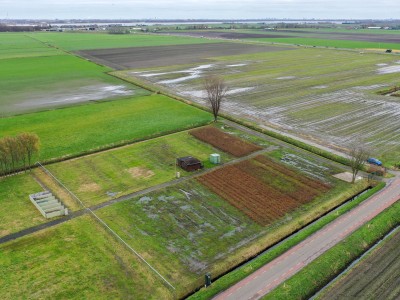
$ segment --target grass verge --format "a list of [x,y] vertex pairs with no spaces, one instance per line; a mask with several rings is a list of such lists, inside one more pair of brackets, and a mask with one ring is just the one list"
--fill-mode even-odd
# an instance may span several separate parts
[[379,184],[367,192],[361,195],[353,200],[346,203],[336,210],[331,212],[303,229],[277,244],[248,263],[226,274],[214,282],[211,287],[202,289],[188,298],[190,299],[208,299],[225,290],[237,282],[241,280],[261,267],[271,261],[302,241],[306,238],[322,228],[337,218],[353,208],[380,190],[385,186],[385,183],[379,183]]

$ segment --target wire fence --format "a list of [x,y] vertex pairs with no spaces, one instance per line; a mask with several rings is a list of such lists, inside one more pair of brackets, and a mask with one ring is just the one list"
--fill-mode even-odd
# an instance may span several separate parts
[[175,291],[175,287],[163,276],[148,262],[134,249],[119,235],[112,229],[93,211],[88,207],[70,190],[56,177],[47,169],[39,162],[36,163],[62,187],[75,199],[79,202],[79,204],[103,226],[118,240],[128,248],[132,252],[143,262],[170,288]]

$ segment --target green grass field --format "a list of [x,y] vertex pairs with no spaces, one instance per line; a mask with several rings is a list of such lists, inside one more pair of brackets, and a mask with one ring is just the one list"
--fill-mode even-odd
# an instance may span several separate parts
[[231,156],[224,154],[207,144],[202,143],[185,131],[135,144],[117,149],[51,165],[47,168],[88,205],[97,204],[119,196],[175,179],[175,172],[180,171],[182,176],[188,175],[189,173],[175,167],[176,157],[193,156],[203,161],[206,168],[213,166],[208,162],[209,154],[219,152],[223,161],[229,161]]
[[0,59],[0,88],[2,92],[0,96],[0,116],[5,116],[33,111],[44,110],[50,108],[70,105],[82,102],[93,100],[112,99],[136,95],[146,95],[148,92],[133,85],[124,82],[106,74],[111,69],[97,65],[71,55],[64,55],[58,55],[16,58],[8,59]]
[[0,178],[0,236],[2,236],[19,231],[23,229],[43,223],[47,221],[30,201],[29,198],[29,194],[37,193],[43,190],[41,186],[36,182],[30,174],[20,174],[10,177]]
[[47,56],[62,54],[63,52],[54,48],[52,48],[32,38],[26,33],[0,33],[0,59],[4,59],[24,57]]
[[125,142],[144,139],[183,129],[201,125],[211,121],[210,114],[177,101],[161,95],[153,95],[115,101],[88,104],[61,109],[17,116],[0,119],[0,136],[13,135],[26,131],[34,132],[41,138],[41,148],[40,157],[41,161],[59,157],[76,155],[80,153]]
[[[132,81],[151,85],[155,88],[204,104],[202,81],[205,76],[212,73],[223,74],[230,91],[222,110],[257,124],[275,127],[303,137],[308,137],[321,144],[343,149],[354,139],[361,137],[373,148],[373,155],[382,158],[389,167],[399,162],[400,147],[397,112],[399,108],[398,98],[376,95],[378,90],[400,84],[398,77],[400,70],[397,56],[368,53],[361,54],[353,51],[340,51],[328,49],[300,48],[288,51],[273,52],[215,58],[210,62],[211,66],[193,74],[188,71],[200,65],[186,65],[157,68],[158,75],[145,77],[149,73],[116,72],[125,78],[136,76]],[[178,89],[173,80],[180,80]],[[154,70],[136,70],[141,72]]]
[[129,251],[92,219],[88,217],[82,217],[52,228],[0,245],[0,293],[3,299],[120,299],[173,299],[173,295],[152,272]]
[[114,48],[135,47],[171,45],[192,44],[209,43],[222,42],[205,39],[185,37],[168,36],[164,35],[148,34],[137,33],[133,34],[119,34],[97,33],[33,33],[28,35],[45,43],[65,50],[72,51],[94,49]]

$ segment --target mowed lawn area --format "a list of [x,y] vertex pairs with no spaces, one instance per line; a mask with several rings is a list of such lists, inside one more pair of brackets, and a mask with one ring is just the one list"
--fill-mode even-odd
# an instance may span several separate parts
[[49,170],[80,198],[87,205],[94,205],[129,193],[175,179],[175,172],[180,171],[182,177],[190,174],[182,169],[175,167],[176,157],[194,156],[203,162],[206,168],[214,166],[208,160],[211,153],[221,153],[222,162],[230,161],[231,156],[221,152],[209,145],[197,140],[186,131],[138,143],[128,146],[47,166]]
[[123,245],[117,241],[97,223],[89,217],[85,216],[37,233],[0,245],[0,276],[1,280],[0,290],[1,298],[5,300],[12,299],[173,299],[173,295],[151,271],[131,252]]
[[64,53],[56,48],[49,47],[41,42],[34,39],[30,37],[25,33],[0,33],[0,59],[15,58],[22,57],[45,56],[58,55]]
[[58,47],[62,49],[70,51],[94,49],[116,48],[135,47],[171,45],[191,44],[214,43],[221,43],[221,41],[210,40],[201,38],[181,37],[165,35],[149,34],[140,33],[126,34],[91,33],[31,33],[28,35],[47,44]]
[[41,150],[39,159],[43,161],[64,156],[70,156],[127,142],[144,139],[205,124],[212,120],[211,115],[208,113],[162,95],[155,94],[150,96],[145,96],[115,101],[88,104],[67,108],[22,115],[0,119],[0,136],[13,135],[27,131],[36,133],[41,141]]
[[29,198],[29,194],[31,194],[43,191],[43,189],[34,179],[30,174],[20,174],[9,177],[0,178],[0,237],[19,231],[23,229],[43,223],[47,221],[30,201]]

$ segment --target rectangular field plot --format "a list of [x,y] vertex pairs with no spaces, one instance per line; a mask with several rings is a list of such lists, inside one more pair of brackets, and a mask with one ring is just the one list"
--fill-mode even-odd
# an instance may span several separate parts
[[34,179],[30,174],[19,174],[11,177],[0,178],[0,237],[43,223],[47,221],[32,204],[29,200],[29,194],[35,193],[43,191],[43,189]]
[[[247,172],[253,172],[265,187],[269,181],[271,193],[267,196],[263,195],[266,200],[270,200],[271,207],[259,207],[258,222],[249,217],[243,207],[236,207],[226,200],[226,195],[220,195],[196,180],[187,181],[100,209],[96,212],[119,234],[163,274],[177,289],[176,293],[180,297],[204,285],[204,273],[211,272],[213,277],[223,273],[313,219],[365,187],[365,183],[358,183],[358,186],[334,181],[331,188],[327,184],[308,178],[303,174],[270,162],[263,164],[264,169],[260,171],[255,162],[255,167],[246,163],[241,166]],[[239,195],[247,194],[246,201],[253,202],[251,196],[262,193],[265,189],[253,186],[240,184],[234,189],[232,185],[238,182],[232,180],[228,174],[224,179]],[[286,203],[296,202],[297,211],[279,211],[280,215],[272,215],[272,204],[277,203],[282,206]],[[275,219],[265,224],[267,219],[260,213]],[[221,169],[227,173],[233,169],[228,166]],[[246,183],[248,182],[246,174],[240,178]],[[258,159],[265,162],[265,156]],[[219,190],[227,192],[223,187]],[[211,173],[217,173],[220,169]]]
[[149,299],[173,299],[173,295],[150,270],[131,252],[89,217],[82,217],[49,229],[0,245],[0,275],[1,281],[0,290],[1,298],[5,300],[12,299]]
[[186,64],[193,63],[208,62],[210,58],[217,56],[233,55],[275,51],[291,50],[294,48],[263,45],[249,45],[238,43],[219,42],[219,43],[184,45],[149,47],[139,47],[83,51],[77,52],[81,55],[91,60],[111,67],[120,70],[124,69],[145,68]]
[[110,69],[89,62],[71,55],[57,55],[34,57],[26,57],[10,59],[0,59],[0,89],[2,92],[0,96],[0,117],[58,107],[63,107],[93,100],[107,100],[137,95],[145,95],[149,93],[142,89],[122,81],[106,74]]
[[230,88],[222,110],[233,115],[250,120],[262,126],[269,126],[310,139],[325,146],[343,149],[353,140],[362,137],[375,151],[374,155],[381,158],[390,165],[397,163],[400,152],[400,121],[399,114],[400,108],[398,98],[378,95],[377,91],[400,84],[398,78],[400,70],[399,60],[394,56],[322,49],[299,49],[290,51],[282,51],[215,58],[207,64],[198,64],[167,67],[149,70],[123,71],[124,78],[133,77],[137,80],[151,84],[202,104],[206,104],[202,83],[205,76],[216,73],[224,76]]
[[35,157],[41,161],[62,156],[73,155],[129,141],[139,140],[205,124],[211,121],[211,114],[161,95],[153,95],[109,102],[95,103],[61,109],[0,119],[0,135],[14,135],[28,130],[37,134],[41,141],[40,159]]
[[63,52],[55,48],[50,47],[37,40],[22,33],[0,33],[0,59],[5,59],[23,57],[44,56],[48,56],[62,54]]
[[198,139],[211,145],[221,150],[237,157],[241,157],[249,154],[255,151],[263,149],[261,147],[238,138],[230,134],[224,132],[215,127],[209,126],[196,129],[189,131],[190,134]]
[[[175,171],[180,171],[182,176],[190,174],[175,167],[176,157],[193,156],[204,162],[206,168],[211,166],[208,160],[210,154],[218,151],[214,148],[199,141],[186,132],[175,134],[138,143],[125,147],[59,163],[48,166],[49,170],[55,174],[62,182],[81,198],[86,205],[94,205],[122,195],[175,179]],[[231,157],[227,154],[221,153],[222,161],[228,161]]]
[[190,181],[137,198],[101,209],[97,212],[113,229],[121,235],[167,278],[171,283],[177,287],[177,294],[181,297],[196,287],[204,284],[204,274],[208,271],[212,272],[213,276],[225,269],[228,262],[237,261],[241,259],[237,253],[237,249],[248,244],[263,233],[262,227],[195,181]]
[[202,176],[198,180],[217,194],[242,211],[256,222],[262,225],[270,224],[278,220],[286,214],[313,200],[316,197],[329,191],[331,186],[325,183],[304,176],[303,174],[297,173],[282,165],[274,162],[264,156],[258,156],[254,159],[245,161],[212,172]]
[[135,47],[145,47],[152,46],[156,47],[164,45],[198,44],[209,43],[220,43],[220,41],[186,37],[181,37],[152,34],[142,34],[138,33],[132,34],[120,34],[122,35],[103,33],[83,33],[31,33],[30,36],[47,44],[58,47],[65,50],[72,51],[92,49],[118,48]]

